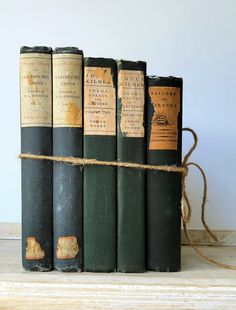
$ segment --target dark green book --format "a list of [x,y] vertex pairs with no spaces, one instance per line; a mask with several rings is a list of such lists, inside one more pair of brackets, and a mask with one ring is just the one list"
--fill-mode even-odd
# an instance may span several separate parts
[[[172,172],[157,172],[149,171],[147,174],[147,270],[172,272],[180,270],[181,242],[181,174]],[[182,131],[182,79],[174,77],[149,77],[147,80],[147,164],[156,165],[181,165]]]
[[[83,152],[82,108],[82,94],[83,52],[77,48],[73,47],[67,47],[63,48],[56,48],[53,53],[53,156],[64,156],[83,157]],[[60,271],[70,272],[71,271],[81,271],[82,267],[83,230],[82,227],[82,206],[83,184],[82,176],[83,172],[79,166],[74,166],[63,163],[54,162],[53,167],[53,228],[54,250],[54,268]]]
[[[117,270],[121,272],[145,272],[145,172],[142,170],[127,168],[118,168],[117,175],[117,199],[118,203],[117,207],[118,215],[117,252]],[[146,151],[144,120],[145,87],[146,67],[146,63],[141,61],[136,62],[120,60],[117,64],[118,83],[117,96],[117,161],[126,162],[131,162],[144,164]]]
[[[20,51],[20,80],[21,102],[21,152],[39,155],[52,155],[52,100],[51,57],[52,49],[47,47],[27,47],[23,46]],[[39,160],[23,159],[21,167],[22,187],[22,256],[23,266],[25,270],[36,271],[48,271],[52,269],[52,163],[44,160]]]
[[[84,271],[110,272],[116,270],[116,168],[107,166],[84,166]],[[84,157],[86,158],[109,161],[116,161],[116,70],[116,63],[113,59],[97,58],[85,58],[84,65]]]

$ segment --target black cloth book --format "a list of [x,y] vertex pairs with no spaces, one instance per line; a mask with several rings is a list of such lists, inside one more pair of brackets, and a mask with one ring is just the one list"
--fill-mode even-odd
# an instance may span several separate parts
[[[181,238],[181,174],[173,172],[161,172],[147,171],[147,269],[158,271],[180,271]],[[179,166],[181,162],[182,134],[182,79],[173,77],[149,77],[147,80],[147,164],[156,165],[175,165]]]
[[[52,56],[53,64],[53,156],[64,156],[83,157],[83,151],[82,107],[83,59],[83,52],[75,47],[61,47],[55,49]],[[54,162],[53,167],[53,225],[54,253],[54,268],[60,271],[68,272],[73,271],[82,271],[83,248],[82,207],[83,185],[83,173],[80,167],[58,162]]]
[[[52,96],[51,59],[52,49],[47,47],[27,47],[23,46],[20,52],[20,81],[21,103],[21,152],[39,155],[52,155]],[[23,159],[21,167],[22,175],[22,260],[24,269],[32,271],[48,271],[52,269],[52,162],[43,160]]]

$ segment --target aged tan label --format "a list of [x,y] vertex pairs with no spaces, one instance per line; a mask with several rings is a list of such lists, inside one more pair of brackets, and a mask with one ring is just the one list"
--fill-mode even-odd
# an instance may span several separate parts
[[58,240],[57,249],[56,254],[58,259],[71,259],[75,258],[79,251],[79,248],[76,236],[67,236],[65,237],[59,237]]
[[112,77],[111,68],[95,67],[85,67],[84,84],[84,135],[105,135],[116,136],[116,103],[115,88]]
[[52,127],[52,108],[51,65],[51,54],[33,53],[26,53],[20,55],[20,70],[21,92],[21,127],[34,127],[38,126],[47,127]]
[[38,259],[43,259],[45,255],[45,253],[40,244],[35,237],[29,237],[27,238],[26,253],[26,259],[33,260]]
[[121,132],[127,137],[144,137],[144,128],[143,124],[144,118],[144,96],[145,92],[144,85],[144,75],[142,71],[128,70],[120,70],[118,76],[118,97],[121,101],[121,105],[120,128]]
[[178,134],[178,115],[180,111],[180,88],[174,87],[168,87],[150,86],[149,89],[149,94],[153,107],[154,112],[152,118],[151,130],[150,137],[149,150],[177,150]]
[[82,127],[82,55],[76,54],[54,54],[53,57],[53,127]]

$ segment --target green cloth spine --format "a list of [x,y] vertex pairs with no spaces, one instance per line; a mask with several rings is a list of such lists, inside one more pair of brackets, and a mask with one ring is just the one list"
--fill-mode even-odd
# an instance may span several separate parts
[[[117,253],[117,271],[124,272],[145,272],[145,172],[139,169],[125,168],[119,167],[117,173],[117,208],[118,216]],[[145,164],[145,138],[144,115],[145,91],[146,63],[141,61],[131,61],[119,60],[117,64],[118,84],[117,95],[117,161],[126,162],[131,162]]]
[[[116,168],[112,167],[92,166],[84,166],[84,270],[95,272],[110,272],[115,271],[116,267]],[[84,65],[84,157],[87,158],[110,161],[116,161],[116,74],[116,63],[113,59],[97,58],[85,58]]]

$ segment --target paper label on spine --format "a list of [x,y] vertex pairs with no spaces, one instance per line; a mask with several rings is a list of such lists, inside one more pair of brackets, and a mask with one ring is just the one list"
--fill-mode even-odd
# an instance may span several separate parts
[[53,127],[82,127],[82,55],[76,54],[68,54],[54,54],[53,57]]
[[60,237],[58,238],[58,242],[56,254],[58,259],[72,259],[76,257],[79,251],[78,243],[77,241],[77,237],[75,236],[63,236],[65,237]]
[[115,87],[113,83],[111,68],[95,67],[85,67],[84,80],[84,135],[103,135],[116,136],[116,100]]
[[168,87],[150,86],[149,89],[149,94],[153,108],[153,114],[151,124],[151,129],[149,146],[149,150],[177,150],[178,136],[178,117],[180,110],[180,88],[174,87]]
[[143,124],[144,118],[144,98],[145,93],[144,82],[144,76],[143,71],[127,70],[120,70],[118,76],[118,97],[121,101],[121,105],[120,128],[121,132],[127,137],[144,137],[144,128]]
[[43,259],[45,255],[45,253],[37,239],[34,237],[29,237],[27,238],[26,253],[26,259],[33,260],[38,259],[36,260]]
[[40,126],[45,127],[52,127],[52,103],[51,70],[51,54],[35,53],[26,53],[20,55],[20,70],[21,92],[21,127],[36,127]]

